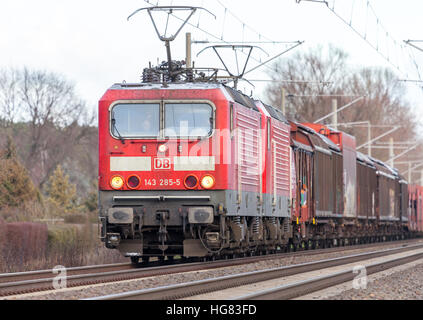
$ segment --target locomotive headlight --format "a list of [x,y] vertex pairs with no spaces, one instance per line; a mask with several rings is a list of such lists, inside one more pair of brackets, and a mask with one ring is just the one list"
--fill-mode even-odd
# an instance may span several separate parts
[[164,144],[163,144],[158,147],[158,151],[161,153],[163,153],[167,151],[167,146]]
[[110,184],[113,189],[121,189],[123,187],[124,183],[124,179],[120,176],[113,176],[110,181]]
[[210,175],[207,175],[203,177],[201,181],[201,186],[206,189],[210,189],[211,188],[215,185],[215,181],[214,177]]

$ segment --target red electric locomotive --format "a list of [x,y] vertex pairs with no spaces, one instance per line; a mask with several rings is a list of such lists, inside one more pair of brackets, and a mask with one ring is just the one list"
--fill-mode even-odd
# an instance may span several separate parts
[[272,249],[285,237],[287,243],[290,222],[291,158],[289,126],[278,111],[221,84],[147,84],[116,84],[107,91],[99,102],[99,181],[101,218],[103,222],[103,237],[109,249],[118,247],[125,255],[135,258],[153,256],[203,256],[222,251],[249,251],[250,247],[262,245]]

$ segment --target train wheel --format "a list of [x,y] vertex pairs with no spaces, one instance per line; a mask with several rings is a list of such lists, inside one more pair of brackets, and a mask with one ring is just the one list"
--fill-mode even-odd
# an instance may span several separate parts
[[167,260],[169,263],[173,263],[174,261],[174,256],[169,256],[168,255]]
[[159,263],[162,264],[163,264],[165,260],[165,256],[159,256],[158,259]]
[[149,263],[150,257],[148,256],[143,256],[142,259],[142,263],[147,264]]

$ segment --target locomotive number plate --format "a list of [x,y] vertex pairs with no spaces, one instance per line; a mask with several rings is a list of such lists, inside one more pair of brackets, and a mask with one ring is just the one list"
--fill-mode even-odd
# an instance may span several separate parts
[[182,184],[181,179],[159,179],[154,178],[150,179],[144,179],[144,185],[147,186],[179,186]]

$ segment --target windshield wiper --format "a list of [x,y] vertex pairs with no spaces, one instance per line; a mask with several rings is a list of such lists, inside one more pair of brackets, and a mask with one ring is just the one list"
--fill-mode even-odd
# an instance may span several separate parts
[[122,144],[125,144],[125,142],[123,138],[119,132],[116,126],[116,121],[114,117],[111,119],[112,129],[112,133],[114,128],[114,130],[115,130]]

